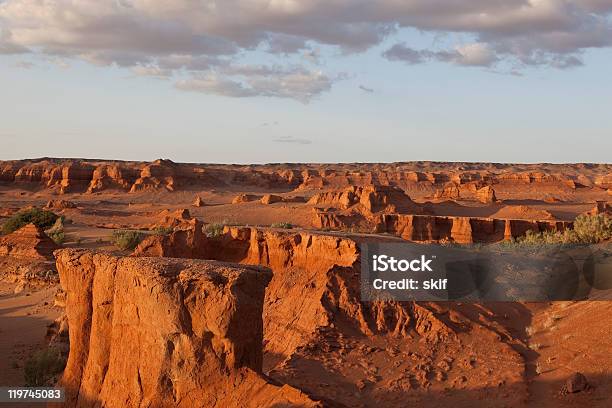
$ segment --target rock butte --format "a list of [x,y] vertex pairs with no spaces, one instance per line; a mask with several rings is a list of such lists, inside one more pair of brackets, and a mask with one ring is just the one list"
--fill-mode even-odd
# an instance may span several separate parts
[[264,290],[272,275],[265,269],[192,260],[149,258],[125,258],[82,250],[60,250],[56,254],[61,283],[67,293],[66,306],[69,327],[70,355],[60,384],[66,388],[68,406],[121,406],[198,407],[320,406],[312,399],[292,386],[274,384],[262,374],[262,313]]

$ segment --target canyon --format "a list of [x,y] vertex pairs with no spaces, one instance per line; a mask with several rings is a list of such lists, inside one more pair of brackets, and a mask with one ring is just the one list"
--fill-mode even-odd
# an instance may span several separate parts
[[[24,385],[19,373],[29,356],[20,349],[22,342],[31,351],[53,346],[65,351],[66,365],[53,381],[67,389],[67,406],[368,407],[432,406],[549,407],[609,406],[612,401],[611,334],[607,320],[612,302],[597,299],[549,303],[495,302],[490,303],[363,301],[360,294],[361,243],[413,243],[441,245],[510,245],[528,234],[570,232],[580,214],[609,214],[612,164],[516,164],[416,162],[384,164],[285,164],[251,165],[183,164],[161,159],[153,162],[47,159],[0,162],[0,224],[30,207],[46,208],[62,217],[65,240],[57,244],[32,223],[0,238],[0,330],[11,334],[0,347],[7,354],[6,385]],[[125,229],[140,235],[134,248],[119,248],[110,236]],[[584,374],[589,388],[565,384],[576,372]],[[20,325],[32,322],[29,338],[19,338]],[[597,244],[594,250],[607,253],[610,241]],[[37,300],[27,308],[23,304],[28,298]]]

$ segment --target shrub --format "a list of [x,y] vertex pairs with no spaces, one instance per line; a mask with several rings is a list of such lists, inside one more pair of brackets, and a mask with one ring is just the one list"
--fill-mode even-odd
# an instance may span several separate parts
[[581,215],[576,218],[574,222],[574,232],[580,242],[589,243],[597,243],[612,238],[612,219],[605,214],[591,215],[593,216],[585,215]]
[[32,223],[41,228],[47,229],[54,225],[58,217],[55,213],[37,208],[30,208],[32,209],[23,210],[14,215],[5,222],[2,226],[2,234],[9,234],[17,230],[30,223]]
[[114,245],[123,250],[132,250],[143,240],[146,235],[143,232],[130,230],[117,230],[113,232],[111,237],[111,241]]
[[64,243],[65,239],[65,234],[63,230],[58,230],[56,231],[48,232],[47,235],[50,239],[54,241],[57,245],[60,245]]
[[35,352],[26,363],[24,369],[25,385],[30,387],[37,386],[44,386],[51,385],[54,376],[55,376],[63,371],[66,363],[66,361],[58,350],[51,348]]
[[506,241],[501,245],[509,248],[520,247],[533,247],[553,245],[586,244],[590,244],[597,243],[612,238],[612,218],[604,214],[596,215],[579,215],[574,222],[574,228],[565,230],[561,232],[557,231],[546,231],[538,233],[528,230],[524,236],[511,241]]
[[217,237],[222,235],[223,233],[224,228],[224,224],[216,223],[210,223],[212,224],[207,224],[205,227],[205,233],[207,237]]
[[292,229],[293,227],[294,226],[290,223],[286,222],[282,222],[278,223],[275,223],[271,224],[272,229],[273,228]]

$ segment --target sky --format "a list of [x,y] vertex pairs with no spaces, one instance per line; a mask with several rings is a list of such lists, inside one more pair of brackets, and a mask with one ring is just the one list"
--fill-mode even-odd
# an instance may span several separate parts
[[612,162],[612,0],[265,0],[0,0],[0,160],[46,157],[72,157],[133,160],[166,158],[179,162],[228,163],[451,161],[517,162]]

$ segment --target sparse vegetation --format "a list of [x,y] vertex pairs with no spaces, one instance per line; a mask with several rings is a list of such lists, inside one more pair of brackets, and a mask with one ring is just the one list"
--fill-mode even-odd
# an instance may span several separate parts
[[58,231],[54,231],[47,233],[47,236],[52,240],[58,245],[62,245],[65,241],[66,238],[65,233],[63,230],[56,230]]
[[54,377],[63,371],[65,367],[66,361],[59,351],[53,348],[48,348],[34,353],[26,363],[24,369],[25,385],[30,387],[37,386],[43,386],[52,385]]
[[212,224],[207,224],[204,229],[204,231],[207,237],[212,238],[220,236],[223,234],[224,226],[226,225],[219,223],[210,223]]
[[51,239],[58,245],[63,244],[66,238],[64,227],[64,218],[59,216],[51,228],[45,231],[45,234]]
[[23,210],[14,215],[5,222],[2,226],[2,234],[9,234],[19,229],[28,224],[32,223],[41,228],[46,229],[52,227],[58,218],[58,215],[50,211],[44,210],[37,208],[32,208]]
[[113,232],[111,237],[111,241],[114,245],[123,250],[131,250],[135,249],[138,244],[145,238],[146,234],[142,232],[133,230],[117,230]]
[[574,227],[573,231],[579,241],[585,243],[597,243],[612,238],[612,219],[605,214],[591,215],[593,216],[583,215],[578,216],[574,222]]
[[175,230],[171,227],[166,227],[158,226],[153,229],[152,232],[153,235],[168,235],[170,234]]
[[271,228],[291,229],[293,228],[293,225],[291,223],[287,222],[278,222],[280,223],[275,223],[271,224]]
[[505,241],[501,243],[502,247],[514,248],[518,247],[529,248],[533,247],[550,246],[577,244],[592,244],[607,240],[612,238],[612,218],[604,214],[588,215],[580,215],[575,219],[573,228],[561,232],[557,231],[546,231],[538,233],[528,230],[524,236],[510,241]]

